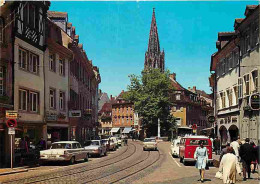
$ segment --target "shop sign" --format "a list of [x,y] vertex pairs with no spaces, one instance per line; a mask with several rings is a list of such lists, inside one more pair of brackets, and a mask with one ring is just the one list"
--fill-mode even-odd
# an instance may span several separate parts
[[9,119],[17,119],[18,114],[17,111],[14,111],[6,110],[6,118]]
[[249,99],[249,104],[252,110],[260,110],[260,94],[252,94]]
[[216,120],[215,116],[211,115],[207,117],[207,119],[209,123],[214,123]]
[[55,114],[49,114],[51,115],[46,115],[46,121],[57,121],[57,115]]
[[15,133],[15,128],[8,128],[8,134],[10,135],[14,135]]
[[69,117],[81,117],[81,110],[71,110],[73,111],[69,111]]

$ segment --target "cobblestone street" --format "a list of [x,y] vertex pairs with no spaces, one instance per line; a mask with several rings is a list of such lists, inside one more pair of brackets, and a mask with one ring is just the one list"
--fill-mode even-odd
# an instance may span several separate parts
[[[111,152],[107,157],[96,158],[92,158],[86,163],[80,163],[69,166],[58,164],[51,164],[34,168],[30,168],[28,172],[14,174],[0,177],[1,183],[134,183],[138,184],[147,183],[179,183],[183,184],[198,183],[199,176],[199,172],[193,165],[185,166],[179,162],[179,159],[172,157],[169,152],[170,146],[170,142],[163,142],[159,143],[159,151],[143,151],[141,141],[136,141],[134,142],[130,141],[128,145],[122,147],[115,152]],[[223,182],[214,177],[217,170],[217,168],[211,167],[206,172],[206,179],[205,183],[215,183],[220,184]],[[241,182],[242,177],[238,177],[238,183],[245,183],[256,184],[258,183],[257,174],[253,174],[253,179],[246,182]]]

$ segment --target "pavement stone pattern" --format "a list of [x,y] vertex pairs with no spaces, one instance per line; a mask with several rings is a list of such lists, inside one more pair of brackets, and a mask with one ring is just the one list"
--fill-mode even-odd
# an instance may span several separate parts
[[[51,183],[55,184],[60,183],[90,183],[105,184],[109,183],[140,184],[168,184],[172,183],[177,184],[195,184],[199,183],[199,172],[193,164],[186,166],[179,162],[179,158],[173,158],[170,154],[170,142],[160,142],[158,145],[160,151],[143,151],[142,141],[129,141],[128,146],[123,146],[115,152],[109,153],[108,156],[100,158],[91,158],[89,162],[66,166],[62,166],[53,164],[29,169],[29,172],[8,175],[4,176],[0,176],[0,182],[9,183],[28,183],[32,182],[41,183]],[[215,174],[219,169],[211,166],[210,169],[206,171],[204,183],[223,184],[222,180],[215,178]],[[241,176],[237,175],[237,183],[254,184],[259,184],[258,174],[252,174],[253,179],[243,182]],[[218,160],[219,155],[214,155],[214,159]]]

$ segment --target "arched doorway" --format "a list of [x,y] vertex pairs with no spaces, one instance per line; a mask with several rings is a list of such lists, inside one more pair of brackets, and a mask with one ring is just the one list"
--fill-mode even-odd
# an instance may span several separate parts
[[238,132],[238,127],[235,125],[231,125],[228,130],[229,132],[231,143],[233,140],[237,140],[239,131]]
[[227,128],[226,127],[222,125],[219,129],[220,136],[221,142],[222,145],[226,145],[227,141],[228,141]]

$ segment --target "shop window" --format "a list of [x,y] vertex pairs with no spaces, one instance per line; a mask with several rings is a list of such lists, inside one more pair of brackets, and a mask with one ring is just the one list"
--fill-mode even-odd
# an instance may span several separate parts
[[50,105],[49,104],[50,108],[55,109],[56,105],[55,104],[56,99],[55,101],[56,91],[55,89],[50,89],[49,93],[49,97],[50,103],[49,101]]
[[49,67],[50,71],[51,71],[55,72],[56,70],[56,65],[55,54],[50,54],[49,57]]

